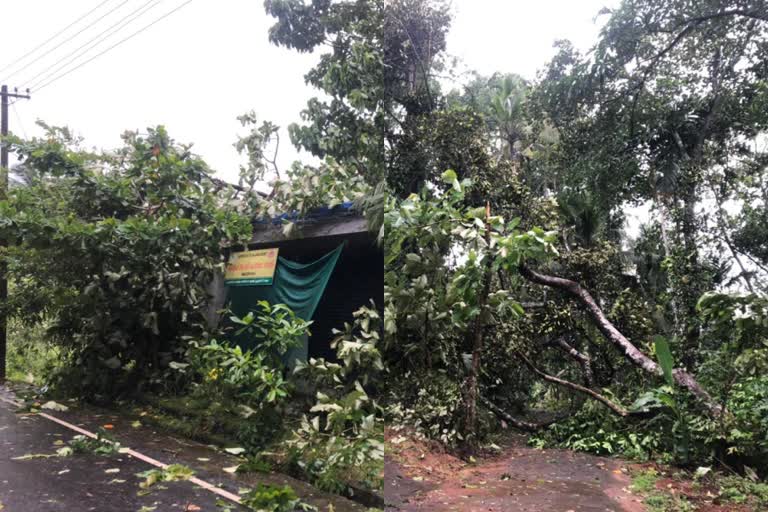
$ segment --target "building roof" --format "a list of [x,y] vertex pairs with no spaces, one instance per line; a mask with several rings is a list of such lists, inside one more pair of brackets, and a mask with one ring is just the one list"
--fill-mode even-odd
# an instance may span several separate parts
[[[352,202],[345,202],[332,208],[324,207],[313,209],[301,218],[297,212],[284,213],[269,219],[254,220],[252,224],[254,229],[251,243],[256,244],[271,243],[299,238],[304,239],[364,233],[368,231],[367,221],[361,212],[354,209]],[[287,220],[295,224],[289,236],[285,236],[283,229]]]

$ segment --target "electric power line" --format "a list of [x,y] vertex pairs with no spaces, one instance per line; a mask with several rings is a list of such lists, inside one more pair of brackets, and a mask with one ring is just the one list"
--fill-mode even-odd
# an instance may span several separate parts
[[3,72],[36,51],[80,21],[111,0],[104,0],[89,11],[44,41],[31,50],[19,57],[2,68],[0,68],[0,72]]
[[12,103],[10,103],[10,105],[18,122],[24,136],[24,140],[28,138],[28,136],[23,123],[21,119],[15,106],[15,103],[19,101],[18,99]]
[[143,32],[162,20],[176,12],[194,0],[186,0],[186,1],[142,28],[114,44],[103,51],[63,73],[46,82],[34,90],[39,91],[56,81],[66,76],[85,65],[108,52],[114,48],[129,40]]
[[[160,4],[164,0],[149,0],[116,22],[69,53],[51,65],[22,83],[20,87],[24,87],[31,83],[33,84],[30,89],[38,85],[84,55],[102,42],[121,30],[126,26],[143,15],[150,10]],[[121,25],[115,30],[111,30],[119,25]],[[85,47],[84,51],[79,51]],[[42,76],[38,81],[37,79]]]
[[[124,1],[84,27],[51,49],[29,62],[21,68],[4,77],[0,82],[5,82],[9,78],[21,72],[62,46],[87,29],[91,27],[104,18],[114,12],[129,0]],[[0,72],[4,71],[31,54],[43,46],[92,13],[100,7],[111,0],[104,0],[90,11],[73,22],[63,29],[58,32],[29,52],[15,60],[10,64],[3,68]]]

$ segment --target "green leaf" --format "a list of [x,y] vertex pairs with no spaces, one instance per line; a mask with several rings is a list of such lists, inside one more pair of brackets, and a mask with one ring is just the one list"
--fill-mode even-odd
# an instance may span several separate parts
[[457,175],[455,171],[451,169],[448,169],[442,173],[441,178],[443,182],[448,184],[452,184],[457,181]]
[[657,358],[660,365],[663,371],[666,382],[670,386],[674,386],[674,381],[672,372],[674,364],[672,355],[667,341],[663,336],[657,335],[654,338],[654,345]]

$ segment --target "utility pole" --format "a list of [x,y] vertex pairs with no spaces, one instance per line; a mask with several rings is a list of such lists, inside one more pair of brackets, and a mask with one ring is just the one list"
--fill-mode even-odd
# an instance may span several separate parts
[[[0,237],[0,384],[5,383],[6,373],[7,327],[7,318],[5,310],[8,296],[7,265],[5,258],[2,253],[8,242]],[[0,92],[1,107],[0,112],[0,136],[5,137],[8,133],[8,116],[9,98],[30,99],[28,88],[25,95],[18,93],[18,88],[9,93],[7,85],[2,85]],[[5,141],[0,141],[0,200],[5,200],[9,185],[8,150]]]

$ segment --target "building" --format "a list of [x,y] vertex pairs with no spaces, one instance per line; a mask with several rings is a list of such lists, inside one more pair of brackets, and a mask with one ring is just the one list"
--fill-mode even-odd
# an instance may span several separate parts
[[[342,329],[345,322],[351,322],[353,312],[373,299],[379,309],[383,308],[384,269],[382,248],[377,244],[376,234],[369,232],[365,217],[354,209],[350,202],[331,208],[320,208],[299,219],[286,215],[281,215],[269,221],[253,221],[253,235],[247,250],[277,248],[280,258],[299,264],[312,263],[342,246],[310,319],[313,320],[305,350],[294,354],[300,359],[323,357],[330,360],[335,359],[335,352],[330,346],[333,328]],[[215,299],[211,305],[210,318],[218,317],[214,312],[228,304],[237,315],[245,314],[250,305],[261,299],[268,291],[264,286],[238,287],[226,286],[220,275],[211,287]],[[283,232],[284,222],[289,221],[296,222],[289,239]]]

